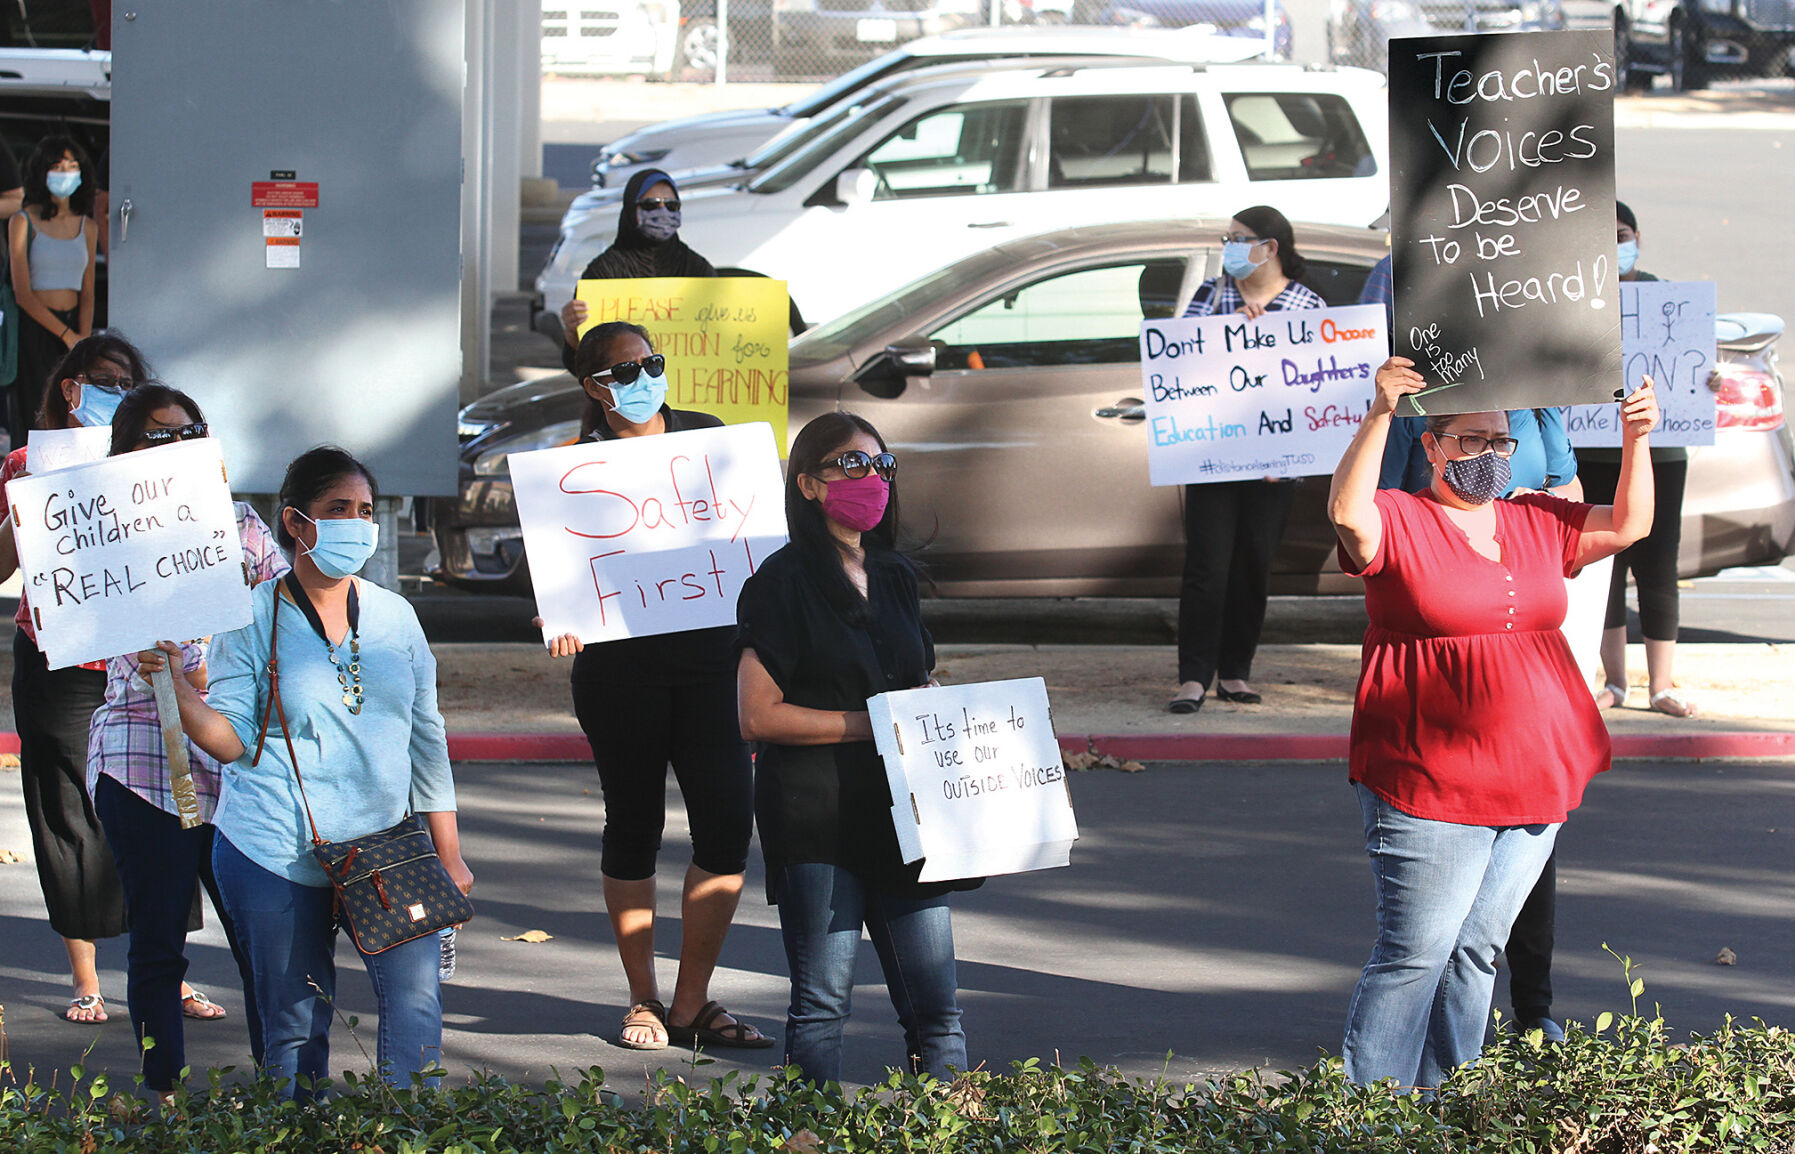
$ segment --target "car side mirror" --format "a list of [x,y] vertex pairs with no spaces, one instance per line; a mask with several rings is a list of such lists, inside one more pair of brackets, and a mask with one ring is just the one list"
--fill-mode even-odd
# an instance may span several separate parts
[[936,347],[932,344],[917,346],[891,345],[869,363],[857,379],[859,386],[866,392],[879,399],[894,399],[904,392],[911,377],[931,376],[936,368]]
[[846,206],[867,202],[873,199],[878,187],[878,176],[868,168],[854,168],[843,171],[836,179],[836,196],[839,203]]

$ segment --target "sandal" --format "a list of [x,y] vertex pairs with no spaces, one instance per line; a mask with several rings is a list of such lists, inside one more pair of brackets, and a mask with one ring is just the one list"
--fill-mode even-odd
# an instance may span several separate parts
[[182,998],[182,1013],[187,1018],[198,1020],[214,1020],[226,1018],[227,1014],[225,1009],[211,1000],[204,992],[195,989]]
[[[622,1021],[617,1044],[626,1049],[645,1051],[666,1049],[669,1043],[668,1030],[665,1022],[666,1012],[664,1004],[654,998],[631,1004]],[[632,1029],[648,1030],[651,1038],[645,1042],[630,1041],[621,1031]]]
[[1691,718],[1696,716],[1698,712],[1696,704],[1683,696],[1678,688],[1674,687],[1651,694],[1649,701],[1652,710],[1674,717]]
[[713,1000],[706,1003],[689,1026],[668,1026],[668,1036],[673,1043],[681,1046],[756,1049],[771,1047],[775,1040],[762,1034],[753,1026],[739,1019],[720,1027],[713,1025],[720,1017],[731,1016],[721,1003]]
[[[102,1024],[110,1020],[105,1009],[103,996],[99,994],[90,994],[71,999],[62,1016],[65,1020],[75,1024]],[[85,1017],[76,1017],[77,1013],[89,1015]]]
[[[1629,692],[1627,685],[1612,683],[1607,683],[1600,692],[1596,695],[1598,708],[1613,709],[1622,707]],[[1604,692],[1611,697],[1611,703],[1603,707],[1600,703],[1600,697]]]

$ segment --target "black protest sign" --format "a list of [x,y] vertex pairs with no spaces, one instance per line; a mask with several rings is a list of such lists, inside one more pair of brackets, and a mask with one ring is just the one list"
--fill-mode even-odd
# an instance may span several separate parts
[[1394,353],[1414,359],[1429,388],[1404,402],[1404,414],[1502,410],[1610,400],[1620,383],[1620,321],[1615,247],[1612,98],[1616,80],[1609,32],[1591,31],[1400,38],[1390,43],[1391,218],[1395,299]]

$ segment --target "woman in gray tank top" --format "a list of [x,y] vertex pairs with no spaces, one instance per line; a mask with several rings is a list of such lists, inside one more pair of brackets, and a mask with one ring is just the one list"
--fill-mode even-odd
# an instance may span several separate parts
[[91,332],[94,312],[94,256],[98,231],[92,218],[95,188],[91,168],[79,144],[65,136],[49,136],[40,141],[24,164],[24,210],[8,221],[8,268],[19,309],[20,332],[17,376],[8,391],[7,422],[14,447],[24,444],[40,407],[49,374],[68,349]]

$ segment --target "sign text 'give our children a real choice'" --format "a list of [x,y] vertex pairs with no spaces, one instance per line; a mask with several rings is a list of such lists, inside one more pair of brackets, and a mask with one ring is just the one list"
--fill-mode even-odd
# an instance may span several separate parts
[[25,591],[39,645],[53,669],[146,649],[163,639],[190,639],[239,628],[251,620],[250,600],[239,534],[218,440],[201,438],[14,479],[6,485]]
[[924,860],[919,881],[945,881],[1065,866],[1078,833],[1043,679],[1028,679],[918,688],[877,695],[867,702],[875,743],[883,759],[893,804],[891,812],[903,861]]
[[786,542],[781,468],[770,425],[758,423],[587,443],[511,455],[509,465],[545,641],[569,632],[588,643],[734,624],[740,587],[763,560]]
[[1141,361],[1146,404],[1150,482],[1160,486],[1330,473],[1368,411],[1375,389],[1374,374],[1387,355],[1384,308],[1379,304],[1336,308],[1268,312],[1254,321],[1240,314],[1144,321],[1142,326]]

